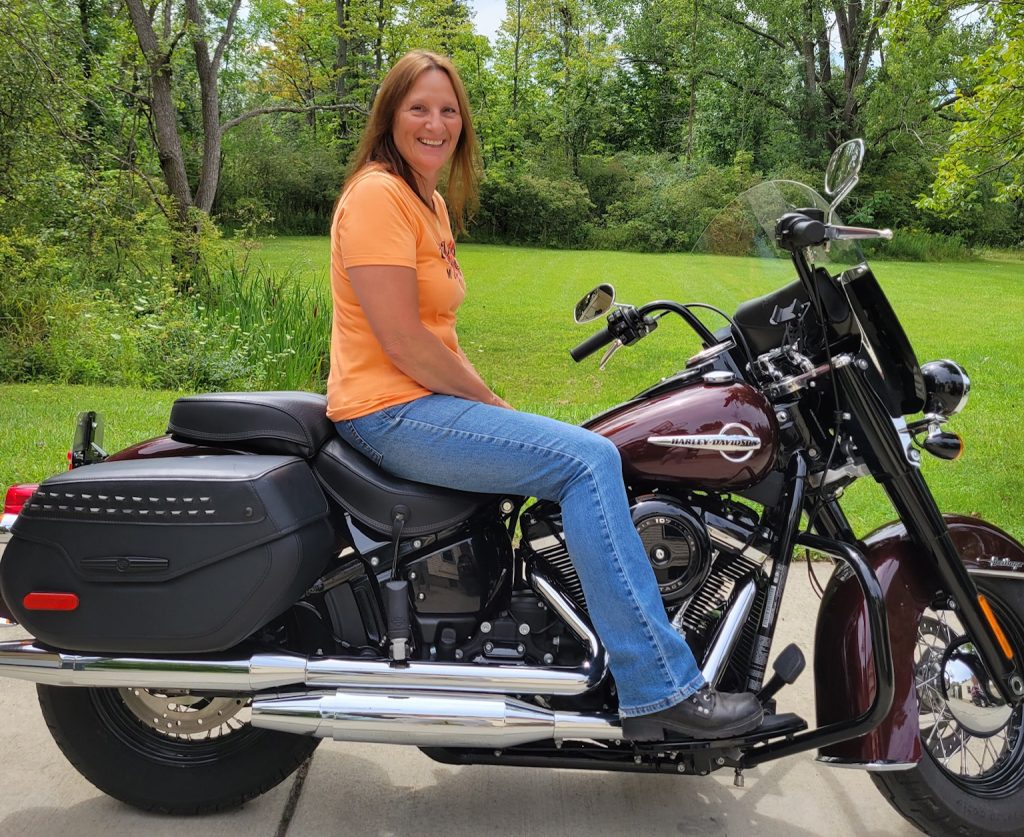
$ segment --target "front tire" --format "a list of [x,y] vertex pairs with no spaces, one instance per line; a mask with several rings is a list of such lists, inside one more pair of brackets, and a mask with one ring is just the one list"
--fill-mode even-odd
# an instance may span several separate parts
[[[997,729],[985,728],[980,735],[961,705],[947,701],[945,663],[961,649],[973,649],[962,635],[962,628],[952,611],[926,611],[919,628],[915,664],[920,712],[923,757],[914,770],[871,773],[873,782],[905,819],[929,835],[956,835],[960,837],[1003,837],[1020,834],[1024,817],[1024,707],[1004,708],[1006,719]],[[977,587],[989,601],[1019,660],[1024,652],[1024,581],[976,578]],[[979,710],[987,710],[1000,722],[1003,717],[979,689],[970,703]]]
[[170,814],[205,814],[238,807],[284,780],[312,755],[320,740],[251,727],[245,717],[249,701],[243,697],[208,697],[130,689],[105,689],[37,686],[39,704],[54,741],[74,767],[99,790],[139,809]]

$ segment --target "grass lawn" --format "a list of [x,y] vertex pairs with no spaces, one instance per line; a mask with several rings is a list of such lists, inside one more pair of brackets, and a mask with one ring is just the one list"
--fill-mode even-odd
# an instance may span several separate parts
[[[460,340],[486,379],[516,407],[578,422],[679,369],[698,346],[695,336],[676,318],[666,318],[655,335],[617,354],[604,372],[598,372],[596,357],[575,365],[566,350],[597,329],[573,324],[570,314],[577,299],[599,282],[612,282],[620,300],[638,304],[658,298],[708,302],[727,310],[788,280],[788,263],[778,262],[779,277],[767,281],[752,274],[747,260],[681,255],[556,251],[462,243],[458,254],[470,288],[460,315]],[[959,462],[945,463],[926,456],[925,471],[944,510],[981,514],[1020,538],[1024,537],[1024,454],[1014,419],[1024,403],[1024,374],[1018,361],[1024,342],[1024,264],[1014,260],[942,264],[876,263],[877,272],[922,361],[947,356],[964,364],[972,378],[971,405],[950,426],[966,438],[967,452]],[[89,408],[104,411],[108,424],[107,446],[113,449],[136,439],[162,432],[173,394],[42,386],[0,386],[0,485],[44,476],[62,465],[76,410]],[[329,241],[322,237],[278,237],[267,241],[249,256],[274,273],[289,273],[305,283],[328,284]],[[860,482],[845,502],[860,531],[893,516],[876,485]]]

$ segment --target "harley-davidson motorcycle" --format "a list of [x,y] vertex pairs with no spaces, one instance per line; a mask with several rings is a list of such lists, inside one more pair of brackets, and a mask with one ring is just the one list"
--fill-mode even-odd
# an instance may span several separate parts
[[[943,424],[966,405],[970,380],[954,361],[920,363],[856,240],[891,234],[837,224],[835,209],[857,181],[864,145],[857,139],[839,148],[826,171],[826,200],[801,183],[767,182],[742,195],[704,232],[700,251],[734,256],[736,271],[774,271],[784,286],[725,315],[703,304],[657,301],[638,306],[616,303],[610,286],[598,286],[576,307],[577,322],[607,318],[604,327],[570,352],[576,361],[646,339],[665,315],[681,317],[703,343],[684,369],[586,423],[618,445],[635,521],[673,624],[693,648],[706,679],[724,691],[754,690],[767,709],[762,726],[734,740],[633,742],[622,734],[614,682],[565,543],[558,504],[512,496],[461,493],[395,479],[337,437],[320,396],[301,393],[223,393],[180,398],[171,408],[168,434],[106,457],[99,446],[95,414],[83,414],[69,472],[45,480],[5,522],[14,534],[0,563],[3,614],[36,638],[0,644],[0,675],[34,681],[47,725],[69,761],[100,790],[137,807],[176,813],[206,812],[237,805],[279,783],[309,757],[321,739],[413,745],[440,762],[703,775],[730,768],[741,786],[745,769],[811,749],[823,763],[867,770],[890,804],[927,833],[1020,835],[1024,816],[1024,547],[989,522],[940,513],[920,470],[922,451],[946,460],[960,455],[962,441]],[[795,644],[769,657],[791,560],[800,547],[834,562],[817,619],[813,666],[817,716],[813,724],[777,708],[776,693],[801,673],[805,658]],[[882,484],[898,519],[869,535],[856,535],[840,504],[844,488],[866,476]],[[720,314],[724,326],[713,332],[703,321]]]

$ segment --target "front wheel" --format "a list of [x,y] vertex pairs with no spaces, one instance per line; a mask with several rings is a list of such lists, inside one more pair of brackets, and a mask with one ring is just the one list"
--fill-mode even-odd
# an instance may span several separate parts
[[[974,837],[981,835],[1020,835],[1024,816],[1024,706],[1011,709],[993,692],[974,649],[953,610],[927,610],[919,625],[915,665],[923,757],[914,770],[872,773],[874,783],[905,818],[929,835],[958,835]],[[1024,581],[977,578],[978,591],[987,597],[1018,658],[1024,653]]]
[[144,810],[173,814],[202,814],[234,808],[277,785],[309,758],[320,740],[251,727],[248,720],[248,698],[199,696],[179,691],[160,692],[142,689],[104,689],[37,686],[37,691],[42,712],[55,742],[74,767],[97,788],[115,798]]

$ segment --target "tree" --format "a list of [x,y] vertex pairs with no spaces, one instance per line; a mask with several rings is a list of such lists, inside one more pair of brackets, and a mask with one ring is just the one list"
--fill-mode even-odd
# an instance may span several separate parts
[[960,120],[953,129],[949,149],[941,158],[931,195],[920,202],[925,208],[954,215],[961,214],[976,206],[983,197],[982,182],[987,179],[993,180],[997,201],[1024,203],[1024,3],[1004,2],[988,9],[991,31],[990,45],[972,63],[977,80],[973,89],[961,91],[953,110]]

